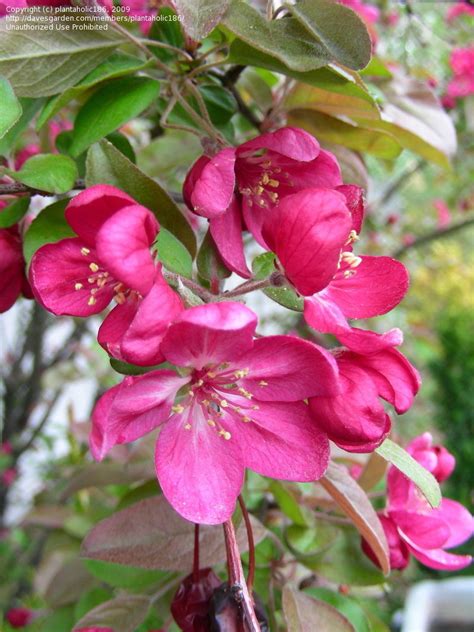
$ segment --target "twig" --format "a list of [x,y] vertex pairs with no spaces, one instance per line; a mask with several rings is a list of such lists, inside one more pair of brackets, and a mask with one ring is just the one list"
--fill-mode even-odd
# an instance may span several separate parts
[[249,593],[252,594],[254,580],[255,574],[255,545],[252,527],[247,509],[244,501],[242,495],[239,495],[238,499],[239,503],[243,516],[246,528],[248,541],[249,553],[249,568],[247,580],[247,584]]
[[[45,196],[51,196],[56,195],[50,192],[46,192],[39,189],[34,188],[18,182],[14,182],[10,183],[6,183],[0,184],[0,195],[12,195],[24,193],[27,194],[37,194]],[[78,190],[86,188],[84,180],[78,179],[71,190]]]
[[231,519],[223,524],[226,547],[229,576],[229,582],[230,588],[234,591],[235,597],[241,605],[249,632],[262,632],[255,613],[253,602],[248,590],[244,575],[234,527]]
[[271,277],[261,280],[250,280],[245,282],[238,286],[233,290],[228,291],[224,294],[225,298],[231,298],[262,289],[266,288],[272,285]]
[[177,274],[166,270],[164,273],[165,279],[174,283],[174,284],[178,284],[180,282],[203,300],[206,302],[211,302],[216,300],[216,296],[200,285],[194,281],[185,277],[181,276]]
[[417,238],[411,243],[403,246],[394,252],[392,256],[396,258],[403,256],[409,250],[425,245],[430,242],[439,239],[447,237],[474,224],[474,217],[451,225],[444,229],[437,229]]
[[397,191],[404,186],[407,181],[421,169],[425,166],[425,160],[418,160],[415,164],[410,166],[399,175],[387,188],[382,194],[381,198],[373,203],[371,206],[376,207],[385,205]]
[[57,390],[51,400],[48,404],[46,410],[37,426],[33,429],[31,434],[28,440],[15,451],[15,463],[19,456],[28,450],[32,446],[36,439],[42,431],[45,425],[49,419],[51,413],[59,398],[61,394],[61,390]]

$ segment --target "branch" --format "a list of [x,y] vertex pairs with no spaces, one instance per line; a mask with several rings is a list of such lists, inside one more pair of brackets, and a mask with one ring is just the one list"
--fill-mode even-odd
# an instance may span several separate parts
[[425,245],[430,242],[439,239],[452,235],[455,233],[468,227],[474,225],[474,217],[451,225],[444,229],[436,229],[416,239],[410,244],[406,244],[393,253],[393,258],[398,258],[404,255],[409,250]]
[[[25,193],[26,194],[37,194],[45,196],[51,196],[56,195],[50,192],[46,192],[39,189],[34,188],[18,182],[14,182],[10,183],[4,183],[0,184],[0,195],[13,195]],[[76,181],[72,190],[81,189],[85,189],[86,187],[84,180],[81,179]]]

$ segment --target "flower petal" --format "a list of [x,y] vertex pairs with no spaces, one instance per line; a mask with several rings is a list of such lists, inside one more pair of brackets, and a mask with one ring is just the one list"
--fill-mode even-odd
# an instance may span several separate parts
[[233,434],[241,447],[247,467],[264,476],[280,479],[304,482],[318,480],[327,469],[329,458],[329,443],[326,435],[311,419],[307,405],[301,402],[283,403],[258,401],[259,410],[249,410],[252,421],[247,423],[237,420],[239,427]]
[[330,353],[311,342],[294,337],[281,335],[264,337],[256,340],[252,349],[239,359],[239,367],[249,369],[249,374],[240,383],[260,401],[295,401],[302,400],[315,395],[335,395],[338,391],[338,372],[336,362]]
[[403,333],[399,328],[394,328],[381,334],[371,331],[352,327],[347,331],[341,331],[337,332],[337,337],[341,343],[356,353],[367,355],[381,351],[388,348],[398,346],[403,343]]
[[[197,164],[195,162],[195,168],[200,169],[199,177],[193,174],[195,179],[191,194],[189,196],[191,210],[204,217],[212,218],[224,213],[232,201],[235,185],[235,148],[225,148],[204,164],[202,160]],[[190,181],[184,186],[188,192],[191,185]]]
[[302,129],[288,126],[275,131],[262,134],[238,147],[237,154],[239,158],[248,152],[254,152],[260,149],[267,149],[278,153],[294,160],[307,162],[315,159],[321,150],[318,141],[310,134]]
[[338,273],[327,289],[327,298],[337,304],[345,316],[349,318],[368,318],[386,313],[395,307],[403,298],[408,288],[409,282],[407,270],[401,263],[388,257],[376,256],[363,256],[360,264],[355,270],[355,275],[345,278],[342,272]]
[[92,295],[90,290],[97,290],[96,285],[87,283],[93,272],[90,266],[95,264],[98,259],[93,249],[87,249],[87,255],[83,255],[84,243],[78,238],[68,238],[55,243],[45,245],[38,249],[32,259],[30,267],[30,282],[36,298],[45,308],[57,315],[88,316],[101,312],[110,302],[114,293],[112,286],[107,284]]
[[239,303],[233,302],[221,302],[197,306],[187,310],[170,326],[161,345],[161,351],[170,362],[179,366],[191,366],[199,370],[207,365],[215,364],[236,359],[253,346],[253,336],[257,323],[257,317],[250,309]]
[[96,235],[103,223],[119,210],[131,204],[137,204],[132,198],[122,191],[110,185],[100,184],[88,188],[73,198],[66,208],[65,215],[68,222],[75,232],[87,246],[94,247]]
[[337,305],[326,297],[326,290],[323,291],[310,297],[305,297],[304,304],[304,318],[309,325],[318,331],[325,333],[332,333],[340,337],[341,334],[349,334],[351,329],[344,315]]
[[390,511],[390,516],[408,539],[420,547],[430,549],[442,547],[447,541],[449,537],[450,531],[449,527],[443,519],[438,515],[436,511],[432,511],[426,514],[411,512],[402,509]]
[[283,199],[277,208],[273,211],[264,225],[263,232],[264,239],[276,254],[285,271],[286,276],[302,295],[311,295],[325,288],[336,273],[341,249],[346,241],[351,228],[351,218],[345,203],[344,196],[331,189],[307,189]]
[[472,561],[471,555],[457,555],[449,553],[441,549],[434,549],[428,550],[417,546],[412,542],[406,539],[410,551],[415,558],[424,565],[430,568],[438,570],[460,570],[470,565]]
[[394,406],[398,414],[406,412],[411,406],[421,384],[421,379],[418,372],[405,357],[397,350],[392,348],[368,355],[353,354],[349,353],[344,355],[347,359],[351,358],[369,373],[377,388],[379,395]]
[[92,416],[92,430],[90,438],[90,447],[95,460],[102,460],[114,445],[130,442],[152,431],[168,418],[176,393],[190,379],[180,377],[174,371],[157,370],[138,377],[126,377],[122,382],[105,393],[99,400],[94,409]]
[[382,442],[390,430],[391,422],[378,398],[378,392],[373,382],[363,369],[354,364],[346,363],[339,363],[340,375],[341,394],[335,397],[314,397],[309,400],[310,409],[315,420],[319,425],[337,445],[350,452],[371,452]]
[[460,545],[469,539],[474,534],[474,518],[464,506],[457,502],[443,497],[439,508],[434,511],[445,520],[449,527],[450,534],[448,539],[443,548],[451,548]]
[[7,311],[14,303],[20,294],[23,282],[25,264],[23,258],[21,243],[18,236],[12,231],[2,229],[0,232],[0,313]]
[[236,501],[244,481],[244,462],[239,444],[233,437],[227,441],[213,429],[208,426],[199,406],[186,409],[184,413],[173,415],[163,427],[157,441],[155,461],[157,476],[165,496],[176,511],[186,519],[199,524],[219,524],[229,519],[234,511]]
[[153,214],[147,209],[141,206],[135,205],[126,207],[116,213],[103,224],[96,237],[97,254],[104,267],[129,288],[136,290],[142,294],[146,294],[151,288],[155,275],[156,268],[150,250],[160,227]]
[[223,214],[211,219],[209,223],[210,231],[220,255],[228,268],[245,278],[250,278],[251,274],[249,270],[245,259],[242,232],[243,228],[240,210],[237,199],[233,197],[227,211]]
[[[410,556],[408,546],[401,537],[394,522],[388,516],[377,514],[384,530],[389,548],[390,560],[390,566],[392,570],[395,569],[402,570],[408,565]],[[375,565],[381,567],[378,560],[370,546],[365,539],[362,539],[362,549]]]
[[336,187],[336,190],[344,195],[346,200],[346,204],[352,216],[352,228],[358,235],[361,231],[365,213],[364,192],[362,188],[356,185],[348,184],[350,185],[341,185]]

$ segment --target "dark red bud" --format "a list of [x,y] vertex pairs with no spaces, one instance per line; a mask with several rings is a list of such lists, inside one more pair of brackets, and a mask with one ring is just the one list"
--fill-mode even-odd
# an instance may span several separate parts
[[193,574],[191,574],[182,581],[171,604],[171,612],[175,621],[184,632],[209,632],[209,601],[215,589],[221,584],[221,580],[217,577],[211,568],[206,568],[199,571],[199,581],[195,583]]
[[24,627],[30,623],[33,617],[33,613],[30,609],[22,607],[18,607],[16,608],[11,608],[6,614],[6,619],[10,625],[14,628],[20,628]]

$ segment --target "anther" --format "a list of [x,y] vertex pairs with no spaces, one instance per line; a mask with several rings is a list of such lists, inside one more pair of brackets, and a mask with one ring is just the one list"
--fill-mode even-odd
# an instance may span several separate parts
[[90,254],[90,250],[88,248],[84,247],[82,247],[80,251],[83,256],[88,256],[86,255]]
[[75,283],[75,290],[79,290],[83,288],[83,284],[81,283]]
[[174,405],[173,405],[171,410],[175,413],[180,413],[184,412],[184,408],[182,405],[178,404]]
[[190,425],[192,424],[186,423],[184,427],[186,431],[187,430],[191,430],[192,426]]
[[91,306],[96,304],[96,298],[92,296],[90,296],[88,300],[88,305],[90,305]]
[[93,262],[89,264],[89,267],[92,272],[97,272],[99,270],[99,266],[95,263]]
[[263,387],[268,386],[268,382],[267,382],[264,380],[260,380],[259,383],[259,385]]

